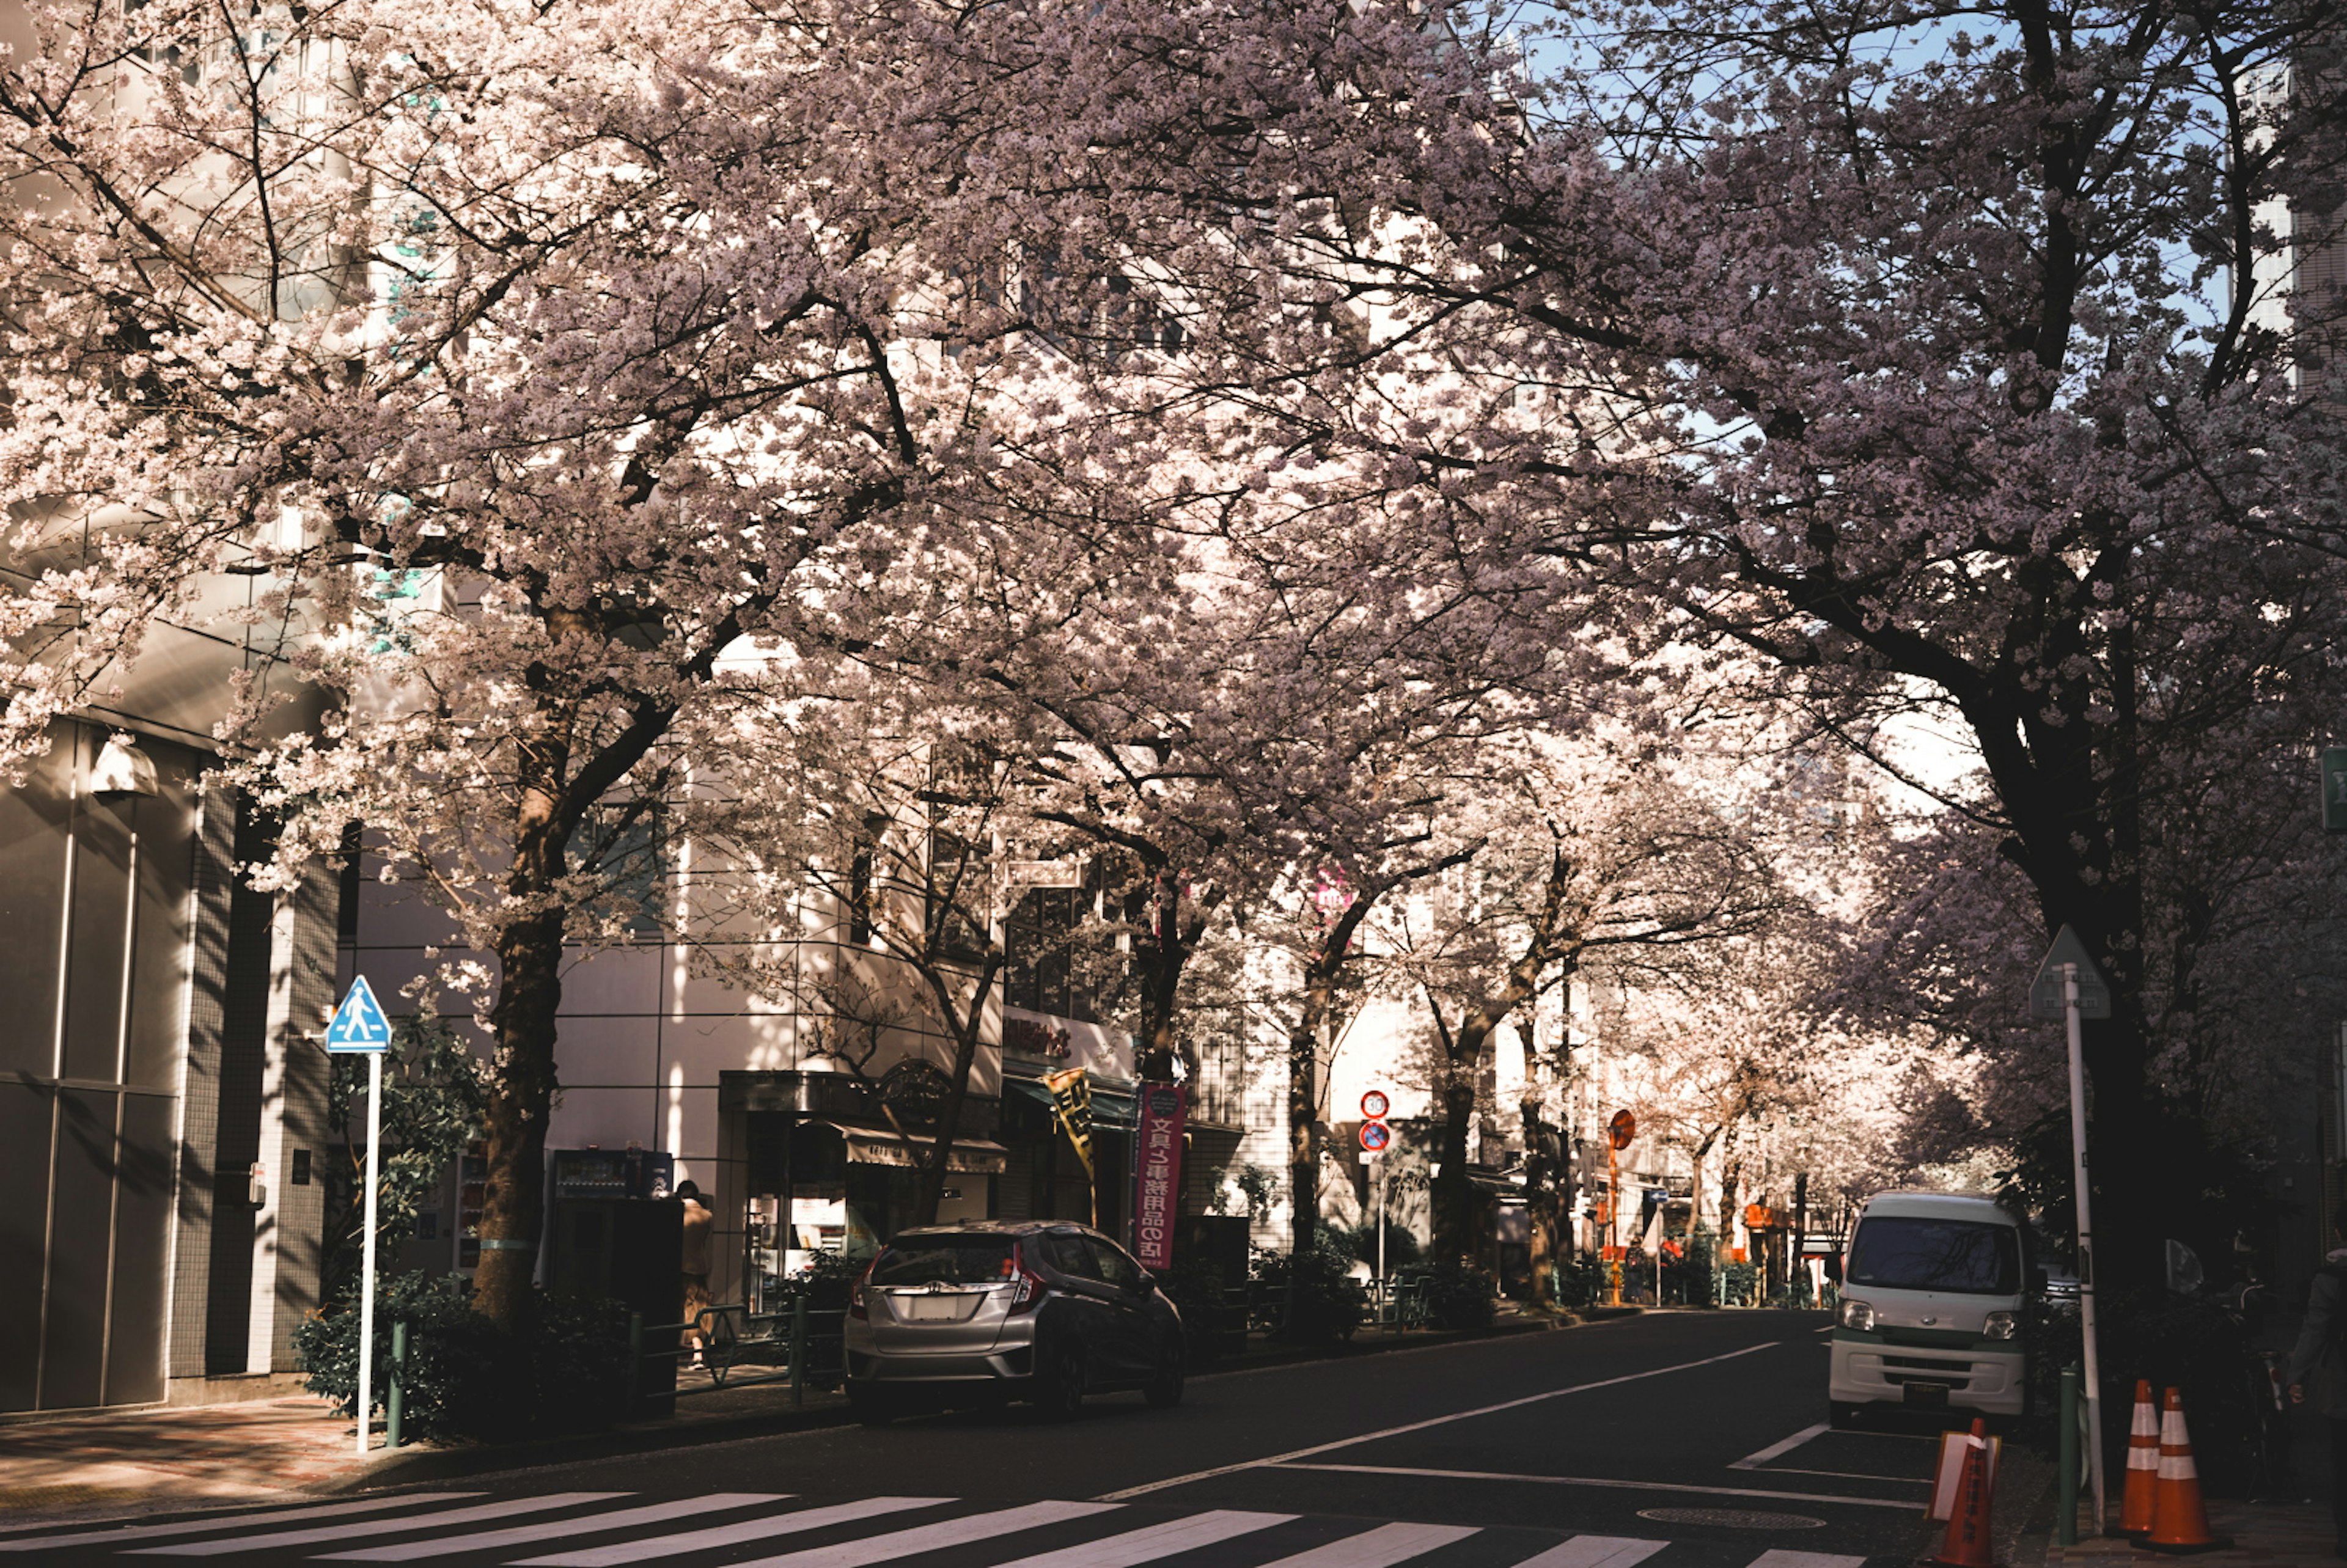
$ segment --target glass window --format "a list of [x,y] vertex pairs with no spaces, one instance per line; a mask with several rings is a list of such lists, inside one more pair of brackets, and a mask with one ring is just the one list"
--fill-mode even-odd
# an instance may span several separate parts
[[994,1284],[1015,1274],[1011,1239],[998,1235],[918,1236],[884,1250],[875,1264],[868,1280],[871,1285],[887,1286],[917,1286],[930,1284]]
[[1090,1238],[1089,1245],[1101,1267],[1102,1276],[1108,1284],[1123,1290],[1138,1290],[1141,1281],[1140,1265],[1118,1247],[1100,1238]]
[[1004,980],[1006,999],[1010,1006],[1058,1016],[1071,1016],[1072,996],[1070,943],[1079,915],[1079,889],[1063,887],[1030,888],[1013,907],[1008,921]]
[[1057,1233],[1045,1237],[1046,1252],[1053,1266],[1065,1275],[1082,1279],[1100,1280],[1102,1276],[1098,1263],[1083,1237],[1073,1234]]
[[2013,1225],[1883,1214],[1862,1220],[1853,1241],[1849,1265],[1850,1286],[1969,1294],[2012,1295],[2019,1289],[2020,1262],[2016,1231]]

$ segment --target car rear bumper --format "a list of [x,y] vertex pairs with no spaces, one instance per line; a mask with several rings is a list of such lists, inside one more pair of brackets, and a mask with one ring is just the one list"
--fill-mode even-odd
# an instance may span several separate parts
[[1034,1360],[1032,1346],[1013,1347],[985,1353],[905,1356],[885,1355],[850,1345],[846,1352],[846,1374],[851,1384],[907,1386],[926,1384],[1020,1383],[1032,1378]]

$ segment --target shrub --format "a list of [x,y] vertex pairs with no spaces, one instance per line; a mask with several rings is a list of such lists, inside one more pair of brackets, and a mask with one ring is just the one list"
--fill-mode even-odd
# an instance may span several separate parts
[[[1396,1276],[1421,1260],[1422,1249],[1414,1233],[1401,1224],[1389,1220],[1385,1223],[1386,1263],[1389,1274]],[[1378,1260],[1378,1223],[1373,1218],[1345,1233],[1343,1245],[1356,1260],[1375,1266]]]
[[1595,1305],[1603,1298],[1606,1283],[1606,1269],[1601,1262],[1588,1255],[1576,1254],[1559,1262],[1555,1266],[1558,1299],[1568,1307],[1585,1308]]
[[1194,1256],[1178,1256],[1172,1269],[1158,1276],[1161,1286],[1181,1314],[1189,1364],[1194,1367],[1207,1365],[1225,1352],[1228,1329],[1227,1289],[1221,1268],[1212,1261]]
[[1251,1299],[1274,1317],[1275,1337],[1290,1342],[1324,1344],[1349,1338],[1368,1314],[1368,1293],[1348,1275],[1354,1260],[1334,1235],[1324,1227],[1316,1234],[1315,1244],[1299,1261],[1287,1253],[1254,1252]]
[[1489,1327],[1493,1319],[1498,1291],[1491,1275],[1479,1268],[1454,1263],[1440,1263],[1415,1267],[1404,1276],[1422,1289],[1430,1323],[1448,1329],[1470,1329]]
[[[372,1397],[374,1411],[387,1410],[394,1326],[405,1322],[408,1335],[403,1403],[404,1434],[416,1438],[503,1438],[537,1430],[577,1430],[608,1424],[620,1415],[627,1373],[627,1311],[612,1302],[540,1295],[524,1328],[509,1336],[471,1308],[467,1281],[418,1272],[381,1281],[375,1311]],[[342,1414],[355,1415],[360,1316],[354,1302],[341,1301],[299,1326],[292,1339],[312,1391],[333,1399]]]

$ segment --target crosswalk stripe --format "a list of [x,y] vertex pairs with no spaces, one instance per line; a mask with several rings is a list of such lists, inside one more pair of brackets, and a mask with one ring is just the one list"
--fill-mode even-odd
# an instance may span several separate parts
[[1516,1565],[1516,1568],[1630,1568],[1664,1549],[1668,1542],[1596,1535],[1577,1535]]
[[1480,1527],[1471,1527],[1393,1522],[1270,1563],[1262,1568],[1387,1568],[1480,1532]]
[[1754,1560],[1747,1568],[1862,1568],[1867,1560],[1864,1556],[1843,1555],[1770,1549]]
[[667,1502],[497,1530],[323,1554],[322,1561],[395,1563],[466,1552],[494,1550],[702,1515],[755,1505],[786,1501],[792,1494],[719,1492]]
[[1215,1510],[1149,1526],[1095,1541],[1013,1561],[1001,1568],[1127,1568],[1293,1521],[1296,1514]]
[[352,1515],[425,1503],[484,1496],[479,1491],[448,1491],[407,1494],[348,1502],[263,1512],[222,1513],[197,1520],[154,1525],[109,1527],[68,1534],[0,1541],[0,1552],[26,1552],[88,1543],[122,1543],[223,1530]]
[[520,1560],[513,1568],[607,1568],[709,1548],[735,1545],[905,1511],[938,1506],[955,1501],[951,1498],[882,1496],[834,1506],[799,1511],[675,1534]]
[[733,1565],[737,1568],[857,1568],[941,1548],[976,1542],[1028,1529],[1116,1510],[1116,1503],[1052,1501],[1030,1504],[897,1532],[871,1538],[787,1553]]
[[139,1549],[131,1554],[200,1556],[316,1543],[386,1532],[406,1532],[481,1522],[630,1496],[625,1491],[579,1491],[541,1495],[459,1509],[438,1511],[391,1520],[378,1520],[305,1530],[243,1535],[224,1539]]

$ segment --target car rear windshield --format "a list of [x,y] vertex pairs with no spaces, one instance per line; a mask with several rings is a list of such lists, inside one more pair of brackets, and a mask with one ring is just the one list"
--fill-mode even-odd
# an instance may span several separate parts
[[998,1235],[947,1235],[911,1238],[885,1249],[875,1262],[868,1283],[879,1286],[926,1285],[933,1282],[948,1284],[996,1283],[1015,1275],[1012,1239]]
[[1863,1219],[1854,1238],[1847,1271],[1850,1286],[1971,1294],[2011,1295],[2019,1289],[2020,1261],[2016,1233],[2010,1225],[1910,1216],[1881,1215]]

